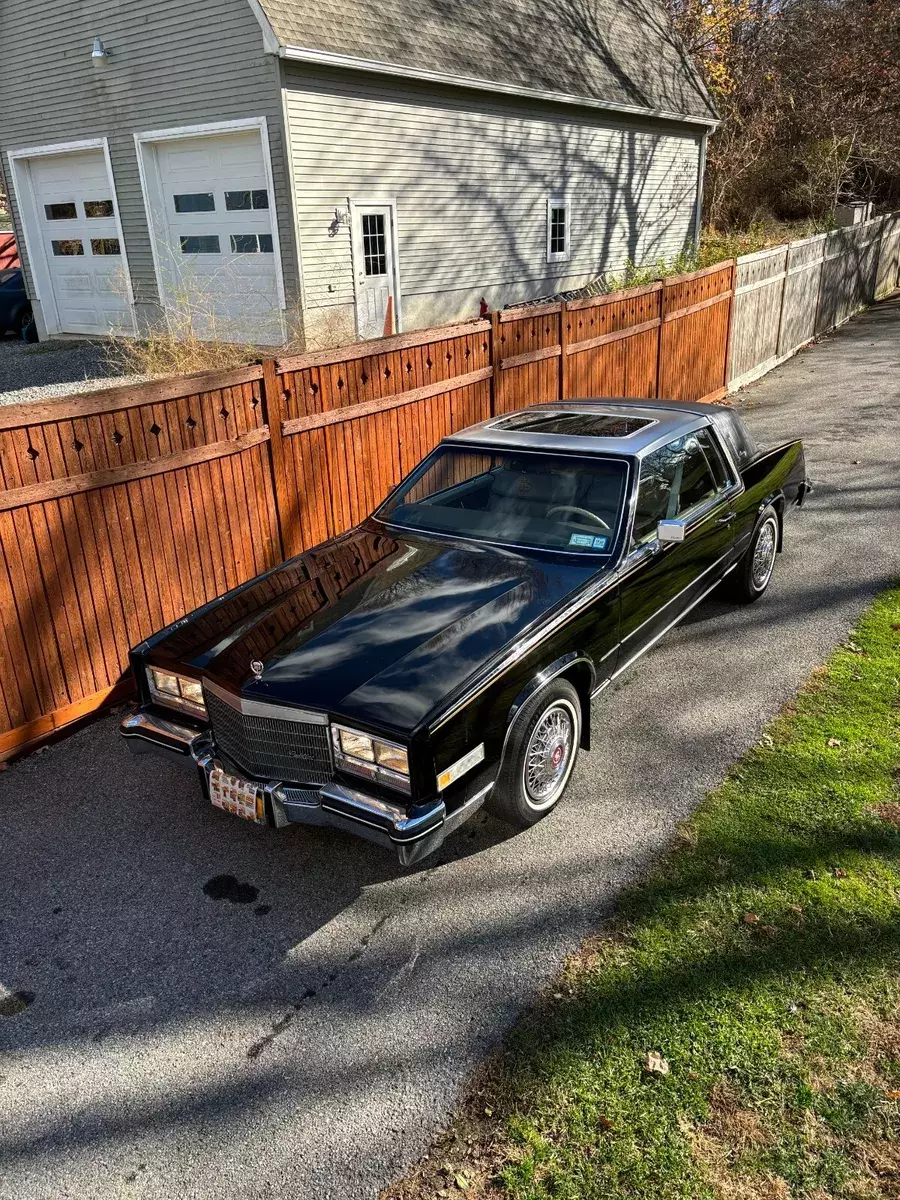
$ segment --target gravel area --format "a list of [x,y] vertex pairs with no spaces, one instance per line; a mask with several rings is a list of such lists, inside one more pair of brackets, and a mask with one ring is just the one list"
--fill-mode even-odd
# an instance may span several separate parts
[[[888,301],[741,393],[749,425],[765,445],[803,436],[815,490],[802,512],[790,512],[783,553],[766,597],[747,608],[710,600],[595,702],[591,754],[582,754],[559,810],[518,835],[481,813],[422,866],[406,871],[378,848],[326,829],[256,829],[203,804],[194,770],[151,756],[131,759],[111,715],[0,774],[2,919],[0,934],[0,1192],[1,1200],[183,1200],[370,1200],[422,1152],[453,1106],[469,1073],[552,976],[562,957],[613,911],[617,898],[663,851],[686,816],[760,734],[763,725],[848,632],[865,604],[900,573],[900,446],[897,423],[900,303]],[[243,885],[229,900],[214,884],[224,874]]]
[[42,343],[27,344],[12,338],[0,338],[0,405],[49,399],[143,381],[141,376],[124,376],[111,367],[103,344],[91,342],[50,341]]

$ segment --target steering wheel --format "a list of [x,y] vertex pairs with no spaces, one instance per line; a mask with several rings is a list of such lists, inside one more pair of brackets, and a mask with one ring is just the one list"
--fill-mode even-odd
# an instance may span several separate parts
[[548,510],[547,515],[548,519],[559,513],[571,513],[586,518],[589,522],[597,524],[608,532],[612,532],[610,526],[601,518],[596,514],[586,509],[570,505],[557,505]]

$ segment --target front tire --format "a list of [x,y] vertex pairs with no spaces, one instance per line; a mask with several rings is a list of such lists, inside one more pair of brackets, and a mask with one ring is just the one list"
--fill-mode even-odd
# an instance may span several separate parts
[[773,506],[768,506],[761,515],[754,530],[749,546],[730,577],[730,590],[732,598],[740,603],[753,603],[761,597],[769,585],[774,568],[778,547],[780,530],[778,514]]
[[567,785],[577,759],[581,736],[581,702],[575,689],[566,679],[552,682],[528,700],[513,722],[499,775],[488,802],[488,809],[500,819],[518,828],[527,828],[546,816],[557,804]]

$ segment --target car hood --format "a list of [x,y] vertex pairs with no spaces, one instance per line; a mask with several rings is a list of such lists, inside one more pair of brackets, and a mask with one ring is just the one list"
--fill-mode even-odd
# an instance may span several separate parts
[[189,663],[214,682],[244,696],[318,709],[407,732],[492,656],[557,605],[561,599],[595,573],[595,567],[487,546],[419,536],[387,535],[380,526],[366,525],[292,560],[185,621],[154,646],[153,658]]

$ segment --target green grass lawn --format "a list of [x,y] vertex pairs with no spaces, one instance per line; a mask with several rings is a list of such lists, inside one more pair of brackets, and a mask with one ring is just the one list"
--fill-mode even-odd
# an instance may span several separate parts
[[570,961],[542,1005],[519,1025],[502,1054],[474,1087],[462,1114],[422,1165],[387,1196],[501,1195],[521,1200],[614,1200],[619,1197],[757,1200],[898,1197],[900,1193],[900,590],[891,590],[874,604],[850,639],[813,678],[680,833],[678,846],[654,874],[621,904],[621,916]]

